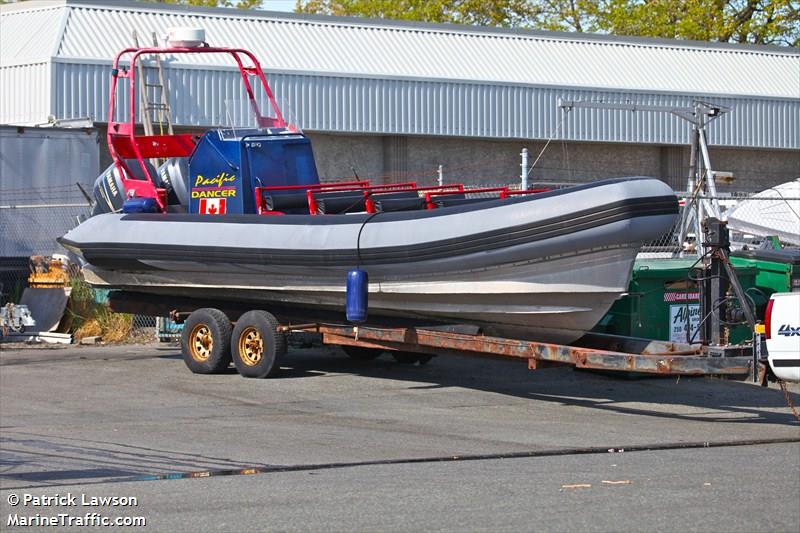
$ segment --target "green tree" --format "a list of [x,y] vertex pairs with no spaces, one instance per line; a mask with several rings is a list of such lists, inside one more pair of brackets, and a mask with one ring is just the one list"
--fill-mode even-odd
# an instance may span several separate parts
[[[264,0],[140,0],[147,2],[202,7],[236,7],[244,9],[257,8],[261,6]],[[0,0],[0,4],[11,3],[18,1],[27,1],[25,0]]]
[[446,22],[473,25],[511,27],[525,26],[527,21],[536,15],[537,5],[527,0],[346,0],[297,0],[296,11],[300,13],[313,13],[340,16],[353,16],[421,21],[442,23]]
[[601,3],[595,15],[598,29],[612,34],[649,36],[712,41],[798,46],[800,42],[800,2],[792,0],[652,0],[647,1],[623,0],[610,0]]
[[147,2],[190,6],[203,7],[235,7],[243,9],[256,8],[261,6],[263,0],[143,0]]
[[613,34],[742,43],[771,44],[800,46],[800,0],[297,0],[296,11],[302,13],[314,13],[344,16],[355,16],[494,26],[513,27],[582,32],[597,32]]

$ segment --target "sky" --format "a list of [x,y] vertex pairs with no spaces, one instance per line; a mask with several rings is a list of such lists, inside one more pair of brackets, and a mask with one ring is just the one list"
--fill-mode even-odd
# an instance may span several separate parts
[[272,11],[293,12],[297,0],[263,0],[262,7],[263,10]]

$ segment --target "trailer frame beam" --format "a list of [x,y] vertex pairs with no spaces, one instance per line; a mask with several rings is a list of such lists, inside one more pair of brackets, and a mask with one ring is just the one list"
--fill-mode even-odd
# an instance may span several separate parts
[[286,331],[302,331],[320,333],[325,344],[357,346],[392,351],[405,351],[434,354],[447,354],[518,359],[527,361],[529,370],[554,365],[566,365],[585,369],[633,372],[662,375],[704,375],[753,376],[753,361],[751,357],[711,357],[698,353],[686,354],[686,346],[663,344],[669,351],[658,354],[638,354],[530,341],[418,328],[380,328],[376,327],[322,324],[302,324],[282,327]]

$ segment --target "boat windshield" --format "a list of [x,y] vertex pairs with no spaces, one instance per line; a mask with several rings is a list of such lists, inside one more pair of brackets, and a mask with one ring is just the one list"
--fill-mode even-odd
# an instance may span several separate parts
[[[219,121],[231,134],[237,136],[236,130],[271,129],[279,127],[278,118],[267,97],[262,87],[255,89],[256,97],[256,103],[258,107],[258,113],[254,108],[251,101],[247,98],[236,98],[224,100],[224,120]],[[278,107],[286,124],[286,129],[293,132],[302,133],[298,126],[293,108],[285,99],[276,96],[275,100]]]

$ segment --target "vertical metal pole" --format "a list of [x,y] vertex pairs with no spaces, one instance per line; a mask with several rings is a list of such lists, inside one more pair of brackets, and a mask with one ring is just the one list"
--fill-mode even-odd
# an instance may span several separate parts
[[698,126],[694,125],[692,132],[692,139],[690,151],[689,174],[687,184],[687,192],[690,196],[694,191],[698,176],[697,159],[697,149],[699,142],[699,133]]
[[438,184],[440,187],[443,186],[443,167],[440,163],[438,166],[437,172],[438,178]]
[[528,190],[528,148],[523,148],[521,152],[521,165],[520,184],[521,190]]
[[717,218],[720,218],[719,206],[716,187],[709,155],[704,128],[701,128],[698,132],[698,142],[703,159],[706,177],[705,181],[708,193],[711,197],[711,215]]
[[696,242],[695,240],[697,255],[700,256],[703,252],[702,245],[704,241],[704,237],[702,227],[702,222],[706,217],[704,210],[704,203],[698,199],[694,203],[696,210],[693,219]]
[[[692,129],[690,151],[689,172],[687,180],[687,195],[681,217],[678,244],[680,247],[686,241],[690,228],[694,225],[697,229],[694,218],[699,218],[699,213],[691,213],[694,206],[693,196],[695,192],[695,187],[697,175],[697,161],[698,129],[696,124]],[[697,255],[703,254],[700,248],[700,236],[695,228],[696,235],[697,251]]]

